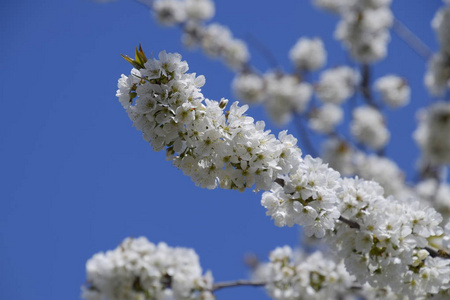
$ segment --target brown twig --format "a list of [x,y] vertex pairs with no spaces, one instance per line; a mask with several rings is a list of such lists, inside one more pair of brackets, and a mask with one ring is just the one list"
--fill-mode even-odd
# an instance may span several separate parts
[[428,60],[432,57],[433,53],[427,45],[423,42],[405,25],[400,21],[398,19],[394,19],[393,30],[408,46],[421,57]]
[[266,282],[262,281],[241,280],[240,280],[236,280],[236,281],[223,282],[219,282],[214,284],[212,290],[212,292],[214,292],[220,289],[231,287],[242,286],[252,286],[257,287],[266,285]]
[[368,105],[372,106],[378,110],[380,110],[380,108],[378,104],[374,102],[370,85],[371,83],[371,73],[370,66],[366,64],[361,65],[361,74],[362,78],[360,87],[361,91],[362,94]]

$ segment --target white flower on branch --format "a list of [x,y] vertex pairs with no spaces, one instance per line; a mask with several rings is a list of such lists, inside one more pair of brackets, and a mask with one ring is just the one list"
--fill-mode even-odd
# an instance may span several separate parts
[[327,103],[340,104],[349,98],[354,94],[356,87],[360,80],[359,75],[356,71],[348,67],[340,67],[329,69],[321,73],[319,82],[316,87],[316,92],[318,97],[322,102]]
[[421,149],[424,157],[427,161],[435,165],[446,164],[450,164],[450,104],[445,102],[438,102],[428,108],[421,110],[418,115],[419,123],[417,130],[414,133],[414,137]]
[[165,26],[173,26],[183,22],[186,20],[186,12],[184,6],[184,1],[180,0],[155,0],[153,4],[153,10],[157,19],[159,23]]
[[448,55],[450,55],[450,6],[439,9],[432,21],[432,26],[436,33],[440,42],[442,51]]
[[289,52],[289,56],[293,64],[300,70],[312,71],[323,67],[326,62],[326,51],[323,44],[322,40],[319,38],[307,39],[309,38],[300,38],[294,46]]
[[314,299],[334,299],[337,295],[352,294],[351,289],[354,283],[354,278],[346,271],[342,262],[338,263],[329,258],[324,256],[321,252],[316,252],[307,256],[303,253],[296,251],[287,246],[277,248],[270,253],[270,261],[259,265],[253,275],[256,278],[267,282],[265,287],[271,298],[277,300]]
[[235,77],[232,83],[233,90],[236,96],[240,99],[250,104],[262,102],[264,99],[265,88],[265,84],[264,79],[260,76],[253,73],[242,73]]
[[353,119],[351,125],[351,132],[353,137],[359,142],[366,146],[370,147],[371,149],[378,150],[382,149],[388,142],[390,137],[390,134],[387,128],[382,114],[376,109],[369,106],[362,106],[357,108],[353,112]]
[[388,75],[380,78],[376,80],[375,84],[375,89],[381,94],[383,102],[384,102],[389,106],[393,108],[397,108],[409,104],[411,91],[409,86],[405,79],[394,75]]
[[297,77],[289,75],[285,75],[274,73],[267,73],[264,78],[266,83],[266,91],[265,89],[266,96],[265,100],[266,108],[272,120],[279,125],[283,125],[291,121],[294,113],[301,113],[306,110],[308,104],[312,96],[313,90],[312,86],[308,83],[300,81]]
[[148,299],[161,300],[173,299],[178,300],[211,300],[215,299],[211,292],[213,280],[211,273],[202,274],[202,270],[200,266],[198,257],[194,250],[185,248],[171,248],[164,243],[154,244],[143,237],[134,239],[130,238],[125,239],[116,249],[95,254],[86,264],[88,286],[83,287],[82,297],[87,300],[101,299],[110,300],[144,300]]
[[430,93],[436,96],[443,95],[450,87],[450,56],[443,53],[436,53],[431,59],[428,64],[428,68],[425,77],[425,83]]
[[213,1],[209,0],[186,0],[185,3],[186,14],[188,18],[188,19],[197,21],[208,20],[212,18],[214,16],[215,12],[215,6]]
[[335,128],[338,124],[342,122],[344,113],[341,107],[337,105],[329,103],[325,103],[324,105],[318,108],[311,111],[310,118],[308,124],[310,128],[318,132],[323,133],[329,133],[333,132]]
[[122,104],[127,93],[135,96],[124,106],[137,129],[143,132],[144,139],[150,142],[156,151],[166,148],[167,157],[197,184],[209,188],[219,187],[242,190],[256,185],[256,189],[269,189],[273,181],[280,176],[296,170],[301,159],[301,151],[296,145],[296,139],[282,131],[277,137],[264,130],[265,122],[256,122],[251,118],[244,115],[249,106],[239,107],[236,101],[231,107],[229,112],[223,113],[228,100],[218,102],[205,99],[199,89],[204,83],[204,77],[186,73],[188,67],[186,62],[181,60],[181,55],[161,52],[158,59],[147,60],[139,70],[134,69],[131,76],[139,79],[138,83],[132,84],[124,75],[119,81],[119,89],[117,94]]

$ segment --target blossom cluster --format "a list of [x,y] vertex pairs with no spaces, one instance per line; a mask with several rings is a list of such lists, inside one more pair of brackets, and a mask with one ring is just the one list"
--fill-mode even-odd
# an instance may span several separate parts
[[336,263],[331,259],[324,256],[322,252],[316,252],[308,256],[299,251],[294,251],[288,246],[275,248],[270,254],[270,262],[258,264],[253,273],[253,277],[266,283],[265,287],[271,298],[276,300],[313,299],[337,299],[341,296],[350,294],[350,291],[354,284],[355,278],[346,271],[343,262]]
[[[312,84],[305,81],[300,77],[295,75],[286,74],[279,72],[269,72],[261,76],[255,73],[245,72],[237,75],[233,82],[233,89],[237,97],[249,103],[263,103],[269,115],[274,122],[280,125],[285,124],[292,120],[293,116],[303,114],[308,111],[308,105],[311,100],[314,91],[323,105],[316,108],[309,114],[310,121],[310,125],[313,129],[323,133],[330,133],[342,121],[343,115],[342,109],[337,105],[342,103],[353,95],[359,80],[359,74],[349,67],[337,67],[326,70],[322,73],[319,80],[314,89]],[[314,56],[314,52],[304,54],[306,55],[302,58],[306,61],[312,61],[309,57]]]
[[446,5],[437,12],[432,22],[432,26],[436,33],[441,46],[440,52],[434,54],[429,63],[427,72],[425,76],[425,83],[431,93],[436,96],[444,95],[446,91],[450,88],[450,3],[446,0]]
[[296,172],[282,178],[284,182],[274,182],[270,191],[263,193],[261,203],[267,210],[267,214],[275,221],[275,225],[281,227],[286,225],[290,227],[296,224],[302,226],[307,236],[314,236],[321,238],[325,236],[328,231],[334,229],[336,221],[340,216],[338,209],[338,200],[337,195],[339,184],[340,174],[322,163],[321,159],[315,159],[310,156],[306,156],[300,167]]
[[322,68],[326,62],[327,54],[321,39],[316,37],[311,39],[302,37],[304,38],[300,38],[290,51],[289,56],[292,62],[298,70],[309,71],[313,71]]
[[[197,184],[210,189],[218,187],[241,190],[255,186],[257,190],[261,189],[268,190],[273,182],[280,176],[296,171],[301,161],[301,151],[296,145],[296,139],[284,131],[280,132],[278,138],[264,130],[265,122],[256,122],[244,114],[248,107],[233,103],[227,113],[223,112],[228,101],[223,99],[219,102],[205,99],[200,90],[205,81],[204,76],[198,76],[194,73],[186,73],[188,66],[186,62],[181,60],[181,55],[161,52],[158,59],[154,58],[147,60],[141,51],[137,58],[142,64],[133,69],[129,77],[123,75],[118,84],[117,96],[127,112],[135,127],[142,132],[145,140],[151,143],[155,151],[166,149],[167,158],[170,160]],[[133,64],[137,63],[129,59]]]
[[353,58],[359,62],[367,64],[373,63],[385,57],[387,53],[387,45],[390,40],[389,30],[393,23],[393,16],[390,7],[391,0],[363,0],[359,1],[349,0],[314,0],[315,4],[320,7],[340,15],[341,19],[335,32],[335,37],[342,42],[349,51]]
[[339,257],[343,257],[347,269],[362,284],[367,283],[373,287],[380,288],[388,286],[393,290],[411,298],[417,298],[440,294],[449,297],[450,277],[450,260],[441,257],[433,256],[428,244],[428,239],[442,235],[444,230],[439,226],[443,218],[433,209],[414,199],[397,200],[392,197],[384,197],[382,188],[377,183],[358,179],[342,179],[339,197],[340,213],[343,218],[355,222],[350,226],[344,222],[337,223],[334,231],[327,237],[330,244]]
[[432,178],[428,178],[418,183],[415,188],[416,193],[423,199],[427,200],[429,203],[433,203],[437,210],[444,216],[448,218],[450,215],[450,184],[443,182],[438,182],[438,180]]
[[387,75],[378,79],[375,83],[375,89],[380,93],[382,101],[387,105],[392,108],[396,108],[404,106],[408,104],[410,100],[410,95],[411,93],[410,88],[405,79],[395,75]]
[[280,125],[285,124],[291,121],[295,113],[299,114],[305,111],[313,93],[313,88],[311,84],[303,81],[298,77],[294,75],[290,75],[279,72],[269,72],[261,76],[255,73],[245,72],[237,75],[233,81],[233,89],[238,98],[249,103],[263,103],[270,117],[275,123]]
[[171,248],[164,243],[154,244],[143,237],[138,238],[126,238],[116,249],[95,254],[86,264],[87,278],[87,286],[83,287],[82,298],[88,300],[166,300],[170,299],[179,300],[211,300],[215,299],[211,292],[213,279],[210,271],[203,275],[199,263],[199,259],[194,250],[186,248]]
[[384,118],[380,111],[370,106],[360,106],[353,111],[353,119],[351,125],[351,132],[356,141],[370,148],[375,150],[379,150],[386,146],[390,138],[390,134],[386,126]]
[[316,88],[317,96],[323,103],[341,104],[345,101],[349,99],[355,92],[357,86],[360,80],[359,74],[356,71],[349,67],[343,66],[339,66],[341,67],[332,68],[325,71],[321,73],[319,81]]
[[149,5],[159,23],[165,26],[170,26],[177,25],[182,26],[184,32],[183,39],[184,44],[189,47],[201,47],[206,54],[212,57],[217,57],[223,59],[230,68],[240,70],[245,67],[250,57],[246,44],[242,40],[234,38],[231,32],[227,27],[217,23],[203,24],[214,16],[215,10],[214,2],[211,0],[155,0]]
[[323,146],[323,158],[332,168],[341,173],[342,176],[358,176],[367,180],[371,180],[377,182],[383,187],[385,196],[390,195],[400,198],[408,197],[414,194],[405,182],[405,175],[395,162],[387,157],[371,154],[367,154],[355,148],[346,141],[336,138],[331,138],[326,140]]
[[417,129],[414,133],[414,137],[421,149],[425,160],[433,165],[450,164],[450,104],[447,102],[437,102],[429,107],[421,110],[418,115],[419,119],[419,125]]

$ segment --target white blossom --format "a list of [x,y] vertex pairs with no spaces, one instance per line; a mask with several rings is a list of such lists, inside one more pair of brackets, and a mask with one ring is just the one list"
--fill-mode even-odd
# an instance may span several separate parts
[[337,105],[329,103],[325,103],[324,105],[316,109],[312,110],[308,124],[312,129],[321,133],[329,133],[333,132],[334,128],[342,121],[343,117],[343,111],[341,107]]
[[88,286],[83,287],[82,298],[88,300],[133,300],[140,299],[145,300],[149,299],[162,300],[170,299],[179,300],[213,300],[214,296],[210,292],[212,288],[212,276],[209,271],[203,276],[198,257],[193,249],[181,248],[172,248],[163,243],[153,244],[143,237],[134,239],[130,238],[125,239],[116,249],[95,254],[86,264]]
[[319,38],[307,39],[309,38],[300,38],[294,46],[289,52],[289,56],[292,62],[298,69],[303,70],[311,71],[316,70],[324,66],[326,62],[326,51],[323,44],[322,40]]
[[411,91],[409,86],[405,79],[394,75],[388,75],[378,79],[375,83],[375,88],[381,95],[382,100],[389,106],[393,108],[404,106],[409,103]]
[[346,142],[342,140],[335,138],[330,138],[325,141],[323,145],[323,155],[324,162],[328,163],[332,168],[339,172],[343,176],[347,176],[355,174],[355,164],[354,160],[355,156],[355,152],[350,145]]
[[186,20],[186,14],[184,6],[185,5],[184,1],[180,0],[155,0],[152,7],[157,19],[160,24],[167,26],[173,26],[183,22]]
[[442,51],[448,55],[450,55],[450,6],[446,6],[438,10],[432,22],[432,28],[436,31],[441,47]]
[[450,164],[450,104],[445,102],[437,102],[427,109],[423,109],[418,113],[419,124],[417,129],[414,133],[414,138],[420,147],[423,155],[425,159],[433,164]]
[[353,112],[353,119],[351,125],[351,132],[353,137],[359,142],[375,150],[381,149],[388,143],[390,135],[389,131],[386,127],[385,122],[382,115],[379,111],[374,108],[367,106],[363,106],[356,108]]
[[396,164],[395,162],[385,157],[381,157],[374,155],[367,156],[359,152],[355,160],[356,174],[367,180],[373,180],[380,184],[383,188],[386,196],[392,195],[398,197],[404,194],[406,188],[405,181],[405,176]]
[[419,196],[424,199],[428,201],[442,214],[448,218],[450,215],[450,185],[445,182],[439,182],[435,179],[430,178],[422,181],[417,184],[415,188]]
[[253,73],[242,73],[235,77],[232,83],[233,90],[237,97],[248,103],[255,103],[262,102],[264,99],[265,86],[264,79],[260,76]]
[[337,263],[320,252],[316,252],[307,256],[297,251],[293,251],[289,246],[275,248],[270,254],[270,260],[268,263],[260,264],[254,274],[254,278],[267,282],[265,287],[270,297],[276,300],[313,299],[334,299],[336,295],[351,293],[350,289],[354,283],[354,277],[347,272],[342,262]]
[[214,16],[215,10],[214,2],[211,0],[186,0],[185,2],[185,6],[186,14],[188,19],[197,21],[204,20],[208,20],[212,18]]
[[316,93],[320,100],[326,103],[340,104],[352,96],[359,81],[359,76],[357,72],[350,68],[342,66],[340,67],[329,69],[321,73],[319,82],[316,88]]
[[349,50],[353,58],[362,63],[373,63],[385,57],[387,52],[387,44],[390,40],[389,29],[393,23],[393,17],[389,6],[392,0],[314,0],[315,4],[334,13],[340,14],[341,19],[335,32],[335,38],[341,41],[345,47]]
[[447,54],[439,53],[434,55],[429,62],[427,71],[425,75],[425,83],[430,93],[436,96],[443,95],[450,87],[450,58]]
[[266,215],[271,216],[277,226],[292,226],[296,224],[303,226],[305,233],[309,236],[324,237],[328,230],[333,230],[336,219],[340,217],[337,208],[337,203],[336,192],[338,188],[338,183],[339,173],[330,168],[319,159],[314,159],[307,155],[296,173],[292,173],[288,176],[283,177],[283,187],[278,182],[273,183],[271,191],[265,192],[262,196],[261,204],[267,209]]
[[289,75],[282,75],[275,73],[267,73],[264,78],[266,83],[266,98],[265,100],[266,108],[272,120],[279,125],[283,125],[291,120],[294,112],[300,113],[306,110],[307,105],[311,98],[313,90],[311,84],[304,82],[300,82],[297,77]]

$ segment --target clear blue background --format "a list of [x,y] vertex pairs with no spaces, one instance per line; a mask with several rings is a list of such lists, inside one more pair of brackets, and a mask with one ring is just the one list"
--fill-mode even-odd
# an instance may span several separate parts
[[[69,0],[13,1],[1,0],[0,5],[0,202],[0,299],[28,300],[79,299],[80,286],[85,280],[85,263],[94,253],[114,248],[126,237],[143,235],[153,242],[165,241],[172,246],[193,247],[199,254],[203,268],[212,270],[217,282],[247,277],[247,269],[243,261],[244,253],[255,253],[264,260],[274,247],[286,244],[294,246],[298,243],[298,228],[276,228],[260,205],[260,194],[200,189],[164,158],[164,153],[154,153],[133,127],[115,97],[116,84],[120,74],[129,72],[130,66],[120,57],[121,53],[132,55],[134,47],[141,43],[147,52],[157,53],[162,50],[181,53],[188,62],[192,71],[206,76],[205,96],[212,99],[235,98],[230,91],[230,83],[234,75],[219,62],[206,58],[198,51],[190,52],[181,46],[179,29],[158,27],[145,7],[136,2],[125,0],[103,5],[85,0]],[[255,37],[273,53],[286,71],[291,71],[287,53],[300,35],[323,37],[329,53],[329,67],[351,61],[332,36],[337,19],[313,7],[309,1],[228,0],[216,2],[217,13],[214,20],[229,26],[238,38]],[[423,87],[425,62],[394,34],[389,49],[390,57],[374,67],[375,76],[393,72],[406,77],[412,86],[412,104],[399,111],[388,112],[388,122],[392,131],[392,140],[387,151],[412,178],[417,149],[411,139],[411,132],[415,127],[414,112],[432,101]],[[443,4],[440,0],[397,0],[393,6],[395,15],[435,51],[438,45],[429,24],[437,8]],[[260,299],[265,297],[262,288],[236,288],[217,292],[217,299]],[[250,44],[253,64],[264,70],[268,68],[262,55]],[[249,113],[257,119],[267,118],[261,108],[251,108]]]

